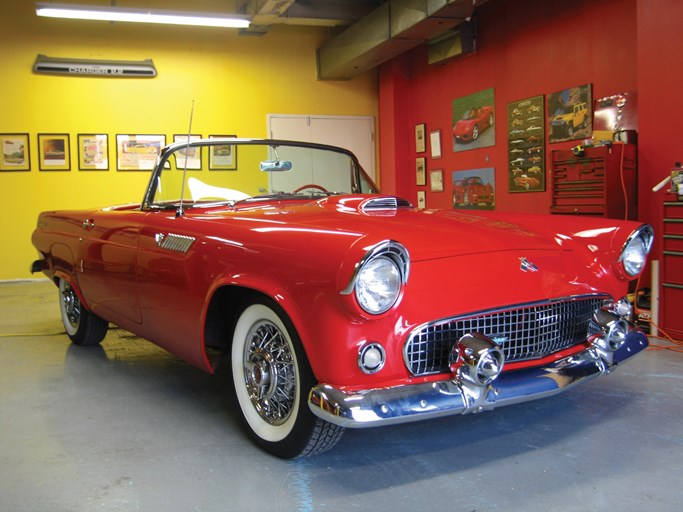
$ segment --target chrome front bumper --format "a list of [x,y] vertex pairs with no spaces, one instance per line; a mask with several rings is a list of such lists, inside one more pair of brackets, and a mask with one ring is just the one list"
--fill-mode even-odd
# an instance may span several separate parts
[[633,331],[627,335],[623,346],[614,352],[607,351],[596,344],[579,353],[545,366],[504,372],[488,386],[476,386],[462,379],[451,379],[434,382],[349,392],[324,384],[314,387],[309,394],[308,405],[315,415],[331,423],[347,428],[363,428],[403,423],[453,415],[481,412],[498,407],[532,400],[560,393],[576,385],[600,375],[608,373],[617,365],[645,349],[648,345],[647,337],[641,332]]

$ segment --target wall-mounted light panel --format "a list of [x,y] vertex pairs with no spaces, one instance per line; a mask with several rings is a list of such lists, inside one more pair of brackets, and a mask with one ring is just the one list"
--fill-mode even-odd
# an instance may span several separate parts
[[36,14],[39,16],[70,19],[125,22],[150,23],[228,28],[247,28],[250,23],[249,18],[238,15],[227,15],[207,13],[155,10],[100,6],[93,6],[36,2]]

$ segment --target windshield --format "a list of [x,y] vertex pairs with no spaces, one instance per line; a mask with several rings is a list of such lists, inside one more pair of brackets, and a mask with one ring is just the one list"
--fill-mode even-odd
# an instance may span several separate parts
[[330,146],[284,141],[242,139],[202,139],[185,143],[172,144],[162,151],[145,198],[145,207],[178,207],[182,196],[183,208],[219,202],[259,201],[270,198],[301,199],[351,193],[376,193],[377,189],[360,167],[356,158],[350,152]]

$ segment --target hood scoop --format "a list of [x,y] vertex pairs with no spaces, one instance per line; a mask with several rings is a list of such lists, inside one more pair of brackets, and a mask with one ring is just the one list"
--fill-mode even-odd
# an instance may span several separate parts
[[383,196],[379,197],[374,197],[363,202],[360,206],[360,211],[364,213],[382,212],[389,211],[395,211],[401,208],[413,208],[413,205],[406,199],[394,196]]

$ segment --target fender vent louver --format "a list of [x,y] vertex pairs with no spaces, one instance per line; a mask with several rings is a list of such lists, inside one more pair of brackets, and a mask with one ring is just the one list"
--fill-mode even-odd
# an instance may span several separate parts
[[373,198],[364,203],[361,208],[362,211],[393,210],[400,208],[412,208],[412,204],[408,200],[393,196],[385,196],[383,197]]
[[184,253],[188,251],[190,247],[196,239],[193,237],[170,233],[166,235],[159,233],[154,237],[158,246],[164,249]]

